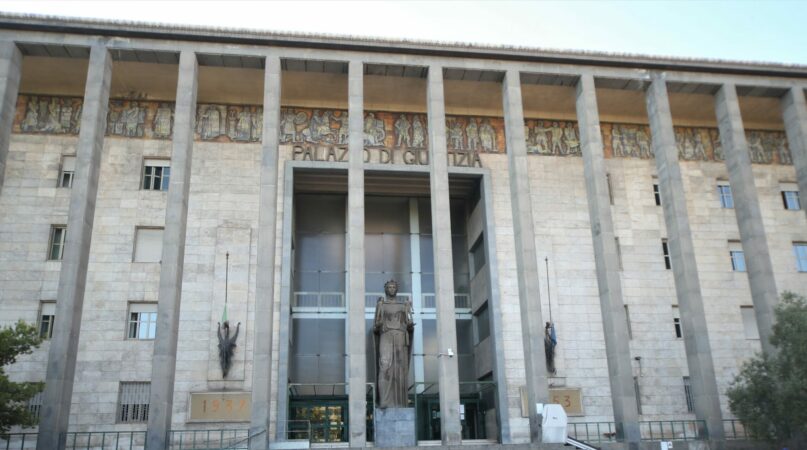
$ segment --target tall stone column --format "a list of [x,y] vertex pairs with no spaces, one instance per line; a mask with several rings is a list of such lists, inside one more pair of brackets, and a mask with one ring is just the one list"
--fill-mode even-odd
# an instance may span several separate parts
[[606,175],[601,131],[593,75],[581,75],[577,86],[576,105],[584,164],[584,172],[592,233],[595,262],[598,283],[615,424],[618,437],[628,443],[630,449],[637,449],[640,441],[639,419],[631,365],[627,322],[622,295],[617,252]]
[[427,97],[428,129],[430,154],[429,160],[435,282],[437,339],[438,347],[438,370],[441,435],[443,445],[455,445],[461,443],[461,425],[459,415],[459,389],[458,364],[455,356],[457,347],[450,207],[445,112],[443,78],[443,67],[435,65],[428,67]]
[[693,400],[696,417],[705,422],[709,438],[714,441],[724,441],[724,435],[718,387],[716,381],[698,273],[683,184],[668,97],[666,82],[661,76],[654,74],[652,82],[646,94],[646,102],[651,131],[663,211],[668,235],[671,262],[676,288],[677,299],[680,310],[689,374],[693,391]]
[[16,104],[21,76],[22,56],[15,42],[1,42],[0,47],[0,194],[2,191],[6,164],[12,127],[16,109]]
[[49,351],[45,389],[36,449],[43,450],[64,449],[72,396],[89,256],[93,227],[99,175],[106,124],[112,68],[112,60],[106,47],[100,43],[91,47],[78,143],[76,170],[71,190],[67,227],[67,238],[61,268],[57,293],[56,314],[60,319],[55,323]]
[[168,432],[171,426],[178,336],[179,316],[182,288],[188,203],[196,109],[198,64],[194,51],[183,50],[180,54],[178,84],[177,88],[171,164],[172,169],[166,206],[166,215],[163,239],[158,305],[157,327],[153,353],[149,415],[146,448],[150,450],[162,450],[167,448]]
[[805,104],[805,96],[803,87],[792,87],[787,92],[782,99],[782,106],[788,145],[796,171],[799,190],[799,196],[802,204],[802,208],[807,215],[807,104]]
[[517,70],[508,70],[505,75],[503,86],[503,99],[505,130],[509,168],[510,188],[515,244],[517,249],[516,258],[522,333],[526,374],[526,385],[529,402],[530,429],[531,441],[541,442],[541,418],[533,406],[538,403],[547,403],[549,398],[546,362],[544,355],[544,331],[539,288],[539,278],[528,168],[520,75]]
[[250,450],[265,450],[269,448],[270,436],[269,432],[272,378],[271,374],[273,329],[275,261],[277,214],[277,199],[279,132],[281,85],[281,71],[280,58],[276,56],[267,56],[265,62],[261,173],[259,204],[255,318],[254,325],[255,335],[253,347],[252,402],[251,421],[249,435],[258,437],[250,440]]
[[348,71],[348,118],[349,122],[348,155],[347,265],[348,269],[347,281],[348,317],[349,411],[349,440],[351,447],[364,447],[366,443],[366,386],[367,380],[366,359],[365,294],[365,249],[364,245],[365,231],[365,202],[363,156],[364,147],[363,72],[363,63],[359,61],[350,61]]
[[746,139],[735,84],[723,84],[717,92],[715,99],[720,138],[725,158],[746,265],[750,288],[763,351],[769,353],[773,351],[770,341],[774,319],[773,309],[777,302],[777,292],[774,275],[751,165],[750,154]]

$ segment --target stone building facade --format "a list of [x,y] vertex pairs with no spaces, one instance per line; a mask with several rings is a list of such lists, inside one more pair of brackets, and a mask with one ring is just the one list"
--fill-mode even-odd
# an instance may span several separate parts
[[[654,428],[678,439],[683,432],[719,443],[733,424],[724,393],[744,360],[757,351],[768,351],[773,308],[781,291],[807,292],[807,119],[805,67],[368,40],[3,15],[0,20],[0,316],[3,326],[21,319],[38,325],[46,339],[42,347],[7,370],[14,379],[46,381],[46,391],[31,402],[40,415],[38,449],[57,448],[71,432],[143,431],[146,448],[163,448],[183,430],[246,430],[251,449],[294,438],[361,447],[372,441],[374,359],[368,318],[386,279],[396,278],[416,313],[411,395],[419,441],[533,443],[541,431],[534,403],[562,402],[574,423],[602,428],[581,438],[616,439],[633,447]],[[219,334],[226,319],[236,346],[226,377],[220,365]],[[546,357],[547,321],[554,327],[554,373]]]

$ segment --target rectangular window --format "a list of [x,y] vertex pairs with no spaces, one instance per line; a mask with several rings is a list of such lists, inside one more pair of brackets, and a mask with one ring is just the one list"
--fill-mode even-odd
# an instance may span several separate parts
[[746,272],[746,266],[744,256],[744,254],[741,243],[737,241],[729,241],[729,252],[732,266],[732,270],[738,272]]
[[801,208],[800,200],[798,191],[782,191],[782,195],[785,209],[788,210],[800,210]]
[[119,423],[144,423],[148,421],[149,406],[150,382],[121,382],[120,386],[118,404],[118,413],[117,415]]
[[682,338],[683,336],[682,332],[682,328],[679,309],[677,305],[673,305],[672,309],[673,315],[673,321],[675,336],[677,338]]
[[75,170],[76,162],[76,156],[63,156],[62,158],[60,172],[58,182],[58,187],[67,188],[72,187],[72,184]]
[[55,311],[56,303],[51,301],[46,302],[41,302],[40,309],[39,334],[40,339],[47,340],[52,338],[54,321],[55,319]]
[[718,184],[717,188],[721,207],[729,209],[734,208],[733,198],[730,186],[728,184],[722,183],[723,184]]
[[745,338],[751,340],[755,340],[759,339],[759,334],[754,310],[753,306],[741,306],[741,311],[745,334]]
[[807,243],[803,242],[797,242],[793,244],[793,249],[796,260],[797,266],[797,270],[800,272],[807,272]]
[[633,379],[634,383],[634,387],[636,399],[637,409],[638,414],[642,415],[641,394],[639,380],[638,376],[634,376]]
[[686,376],[683,379],[684,390],[687,408],[687,412],[691,413],[694,412],[694,407],[692,391],[690,377]]
[[160,262],[162,254],[163,228],[149,227],[137,227],[135,231],[135,241],[133,259],[134,262]]
[[128,330],[127,335],[128,339],[151,340],[155,338],[156,334],[157,303],[130,303],[129,308]]
[[632,329],[628,305],[624,305],[624,308],[626,320],[627,331],[629,339],[632,339],[633,337],[632,333]]
[[476,343],[479,343],[490,336],[490,328],[488,306],[487,302],[485,302],[482,307],[480,307],[474,315],[474,321],[476,325]]
[[618,270],[623,270],[623,265],[621,248],[619,238],[615,236],[615,247],[618,266]]
[[484,234],[481,234],[470,250],[471,256],[472,270],[474,275],[478,273],[486,263],[486,256],[484,242]]
[[145,159],[144,164],[142,188],[145,190],[167,191],[168,189],[170,176],[170,160],[166,159]]
[[606,173],[606,177],[608,193],[610,204],[613,205],[614,203],[614,196],[613,192],[612,179],[610,173]]
[[787,210],[801,210],[801,205],[798,185],[795,183],[780,183],[780,187],[784,208]]
[[658,183],[654,183],[653,186],[653,190],[655,201],[656,206],[660,206],[661,204],[661,198],[660,194],[659,185]]
[[66,226],[62,225],[52,225],[50,231],[50,238],[48,258],[50,260],[63,260],[63,255],[66,237]]
[[39,418],[40,416],[42,404],[43,392],[38,392],[32,397],[28,400],[27,405],[28,412],[35,418]]
[[665,265],[665,269],[670,270],[671,268],[671,260],[670,256],[668,243],[667,239],[662,239],[662,248]]

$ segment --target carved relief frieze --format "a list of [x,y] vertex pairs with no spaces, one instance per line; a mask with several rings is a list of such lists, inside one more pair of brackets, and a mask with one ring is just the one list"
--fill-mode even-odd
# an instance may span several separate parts
[[83,100],[78,97],[59,97],[53,96],[19,95],[17,103],[17,110],[13,128],[16,133],[29,133],[63,135],[78,135],[80,128],[80,119]]
[[246,143],[250,142],[260,142],[262,138],[263,124],[263,109],[259,106],[211,104],[198,104],[197,111],[195,138],[201,141]]

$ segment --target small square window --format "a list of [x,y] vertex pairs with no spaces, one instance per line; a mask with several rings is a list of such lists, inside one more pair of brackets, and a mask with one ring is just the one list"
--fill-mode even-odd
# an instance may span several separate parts
[[661,197],[658,183],[654,183],[653,186],[653,190],[655,201],[655,205],[660,207],[661,203]]
[[142,187],[145,190],[167,191],[169,186],[171,168],[170,167],[170,160],[164,159],[146,159],[144,163]]
[[800,210],[801,208],[799,193],[798,191],[782,191],[782,196],[785,210]]
[[55,309],[56,305],[55,302],[50,301],[46,302],[42,302],[40,306],[39,335],[40,339],[47,340],[52,339],[55,316]]
[[127,335],[127,339],[148,340],[153,340],[156,335],[157,313],[157,303],[130,303],[129,308]]
[[48,259],[56,261],[63,259],[63,256],[66,239],[66,225],[52,225],[50,231],[50,241],[49,246]]
[[119,393],[117,418],[119,423],[144,423],[148,421],[150,388],[150,382],[121,382]]
[[662,248],[665,265],[665,269],[669,270],[671,269],[671,259],[670,255],[668,242],[667,239],[662,239]]
[[151,227],[137,227],[135,231],[135,238],[133,258],[133,262],[161,262],[162,253],[163,228]]
[[727,184],[718,184],[717,189],[721,207],[723,208],[730,209],[734,208],[733,198],[730,186]]
[[64,188],[68,188],[72,187],[73,180],[76,164],[76,156],[63,156],[62,159],[58,182],[58,187]]
[[741,243],[736,241],[729,241],[729,252],[732,266],[732,270],[738,272],[746,272],[746,265],[744,257],[744,252]]
[[800,272],[807,272],[807,243],[802,242],[793,243],[793,248],[796,259],[797,265],[797,270]]

